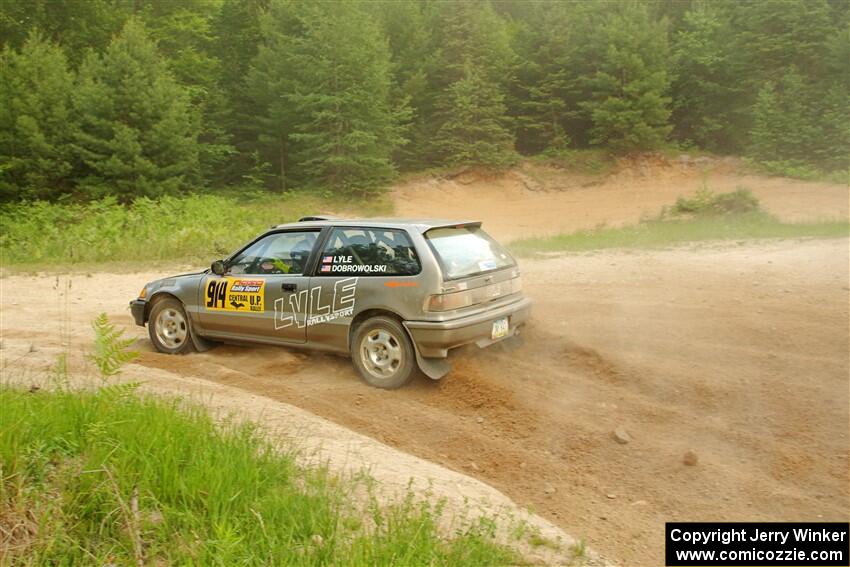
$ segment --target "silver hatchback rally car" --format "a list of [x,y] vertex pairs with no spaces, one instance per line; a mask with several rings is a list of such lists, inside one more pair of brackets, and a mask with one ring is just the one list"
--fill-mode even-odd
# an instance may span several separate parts
[[474,342],[482,348],[514,336],[530,316],[531,301],[523,295],[518,267],[508,252],[481,229],[481,223],[432,220],[365,219],[340,220],[328,217],[305,217],[298,222],[275,226],[203,272],[170,277],[148,283],[129,307],[138,326],[148,324],[150,339],[159,352],[175,354],[208,349],[213,342],[256,343],[302,347],[350,355],[356,368],[367,383],[380,388],[397,388],[409,382],[417,366],[432,379],[442,378],[450,369],[446,359],[449,349]]

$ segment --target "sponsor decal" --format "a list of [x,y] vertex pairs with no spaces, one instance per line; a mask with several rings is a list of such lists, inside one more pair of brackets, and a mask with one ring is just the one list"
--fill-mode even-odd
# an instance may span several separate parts
[[332,265],[330,271],[338,273],[385,273],[387,269],[387,265],[363,265],[352,264],[348,265]]
[[352,317],[354,308],[356,289],[358,278],[353,277],[340,280],[334,283],[332,294],[323,294],[322,286],[316,286],[308,290],[306,289],[275,300],[275,311],[274,323],[276,331],[296,324],[300,328],[328,322],[345,317]]
[[[376,264],[367,265],[355,264],[352,256],[324,256],[322,260],[323,264],[320,271],[334,273],[384,273],[388,270],[386,265]],[[325,268],[329,268],[327,271]]]
[[265,280],[248,280],[233,278],[211,278],[206,282],[205,299],[205,307],[209,310],[244,312],[263,312],[264,292]]

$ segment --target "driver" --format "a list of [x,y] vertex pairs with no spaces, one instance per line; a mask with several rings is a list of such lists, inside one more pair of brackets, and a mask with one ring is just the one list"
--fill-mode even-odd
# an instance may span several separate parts
[[308,233],[290,249],[288,258],[283,257],[284,251],[271,258],[265,259],[260,265],[261,273],[272,274],[280,273],[287,274],[299,274],[303,272],[307,260],[315,244],[317,238],[315,234]]

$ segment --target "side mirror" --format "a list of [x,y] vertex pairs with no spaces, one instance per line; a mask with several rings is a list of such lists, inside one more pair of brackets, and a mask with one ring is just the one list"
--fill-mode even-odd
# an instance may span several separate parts
[[226,265],[224,261],[220,260],[217,260],[212,263],[211,267],[211,271],[213,274],[221,276],[225,274],[226,270]]

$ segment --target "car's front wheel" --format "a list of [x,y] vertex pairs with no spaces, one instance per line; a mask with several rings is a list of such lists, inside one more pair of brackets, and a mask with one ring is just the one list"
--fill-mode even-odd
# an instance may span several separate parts
[[357,328],[352,343],[352,358],[355,366],[365,381],[373,386],[386,389],[396,389],[406,384],[414,377],[415,363],[415,350],[405,330],[399,322],[392,318],[380,316],[368,319]]
[[150,339],[159,352],[170,354],[180,354],[188,352],[191,348],[191,341],[189,321],[181,303],[175,299],[168,298],[156,302],[151,309],[148,326]]

